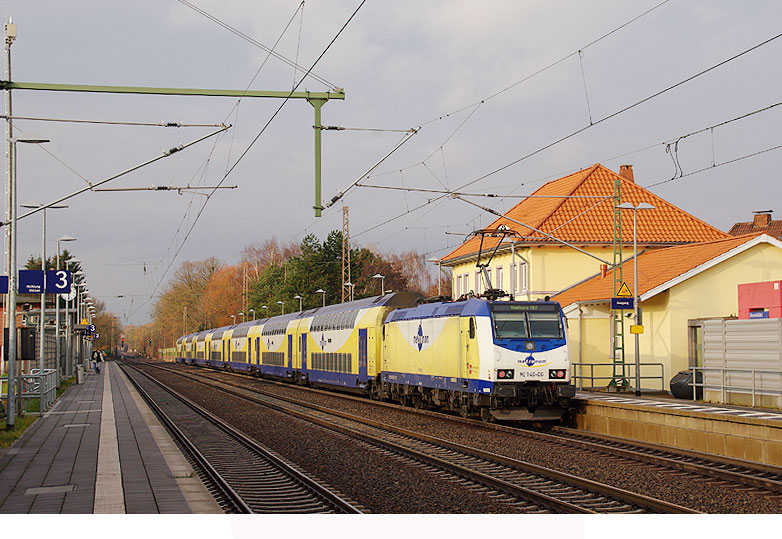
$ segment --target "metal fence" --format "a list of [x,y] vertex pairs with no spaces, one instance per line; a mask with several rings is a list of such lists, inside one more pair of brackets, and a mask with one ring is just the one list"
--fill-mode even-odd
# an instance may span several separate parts
[[[41,413],[49,409],[56,399],[56,393],[59,381],[59,378],[57,369],[44,369],[43,376],[38,369],[32,369],[30,373],[21,375],[21,390],[17,395],[21,400],[23,410],[30,408],[24,406],[24,401],[40,400],[39,409]],[[7,402],[8,392],[8,379],[3,377],[0,381],[0,399]],[[43,394],[41,391],[41,385],[43,385]]]
[[[577,363],[571,363],[571,379],[579,390],[602,390],[606,388],[615,377],[611,375],[601,376],[595,376],[595,368],[601,368],[609,372],[613,372],[614,363]],[[660,384],[660,391],[666,392],[665,383],[664,367],[663,363],[642,363],[640,366],[641,370],[640,375],[641,385],[643,389],[645,380],[658,380]],[[625,378],[631,382],[635,380],[635,364],[629,363],[624,364],[626,374]],[[659,369],[659,375],[655,374],[644,374],[644,371],[655,370]],[[596,380],[602,383],[599,385],[595,384]],[[589,381],[589,385],[585,385],[585,381]],[[584,372],[588,369],[588,373]]]
[[[695,400],[696,391],[699,386],[705,391],[719,391],[722,404],[729,404],[729,393],[736,393],[751,394],[751,406],[756,407],[756,397],[761,395],[778,396],[782,397],[782,372],[778,370],[770,370],[748,369],[715,367],[691,367],[695,374],[693,384],[693,399]],[[697,372],[701,372],[703,382],[697,382]]]

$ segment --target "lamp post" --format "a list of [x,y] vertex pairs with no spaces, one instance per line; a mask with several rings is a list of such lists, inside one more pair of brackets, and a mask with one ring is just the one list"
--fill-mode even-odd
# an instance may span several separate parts
[[235,325],[236,319],[236,315],[229,315],[232,319],[232,326]]
[[[55,348],[56,352],[57,362],[60,363],[61,359],[60,324],[60,294],[55,294],[55,324],[56,328],[55,332],[56,340]],[[76,238],[65,235],[56,240],[57,249],[56,258],[56,270],[60,270],[60,243],[66,241],[76,241]],[[68,367],[67,362],[61,369],[63,376],[68,376],[67,367]],[[66,300],[66,317],[67,315],[67,298]]]
[[19,207],[31,209],[42,208],[42,236],[41,259],[41,268],[43,276],[40,302],[40,306],[39,365],[40,381],[39,385],[40,391],[40,401],[41,412],[44,412],[44,387],[43,378],[45,366],[45,321],[46,277],[46,217],[47,209],[63,209],[69,207],[66,205],[54,205],[45,207],[38,203],[24,203]]
[[[641,210],[656,209],[653,205],[643,202],[640,203],[636,206],[629,202],[624,202],[616,207],[623,210],[633,209],[633,227],[634,273],[634,315],[635,325],[640,326],[639,313],[638,283],[637,244],[637,210]],[[634,333],[635,339],[635,395],[641,397],[640,372],[640,353],[639,334],[636,330]]]
[[244,319],[245,313],[241,311],[237,314],[241,317],[241,321],[244,322]]
[[322,294],[322,306],[325,307],[325,290],[321,289],[316,290],[316,292]]
[[[50,141],[39,137],[26,136],[22,137],[13,137],[11,123],[11,97],[8,91],[8,104],[7,109],[8,122],[7,148],[8,154],[7,165],[8,184],[7,193],[7,215],[8,221],[6,241],[8,258],[6,266],[9,279],[9,288],[7,304],[7,319],[9,331],[9,337],[6,346],[8,350],[8,395],[7,402],[8,406],[6,422],[7,430],[14,429],[16,400],[15,390],[16,344],[17,270],[17,199],[16,176],[16,143],[23,143],[38,144]],[[9,24],[7,28],[6,45],[7,75],[10,81],[10,45],[15,37],[15,25]]]
[[252,313],[253,319],[254,322],[255,320],[255,312],[254,308],[251,308],[247,311],[251,313]]
[[277,301],[276,303],[280,305],[281,305],[282,311],[283,316],[285,314],[285,310],[284,303],[283,301]]
[[268,318],[268,306],[266,305],[264,305],[259,308],[264,309],[265,309],[265,317]]
[[378,273],[378,274],[373,275],[372,279],[380,279],[381,281],[381,291],[380,296],[385,295],[384,276],[384,275]]
[[298,299],[299,303],[299,312],[303,311],[302,310],[302,296],[297,294],[298,295],[295,295],[293,299]]

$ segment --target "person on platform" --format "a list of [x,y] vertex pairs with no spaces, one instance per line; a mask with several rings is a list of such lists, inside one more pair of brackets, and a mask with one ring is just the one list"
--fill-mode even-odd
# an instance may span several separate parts
[[92,355],[92,357],[93,367],[96,374],[100,374],[100,366],[101,358],[100,351],[96,350],[93,350]]

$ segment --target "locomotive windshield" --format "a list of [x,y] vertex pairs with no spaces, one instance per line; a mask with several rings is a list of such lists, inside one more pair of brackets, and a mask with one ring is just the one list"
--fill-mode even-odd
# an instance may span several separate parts
[[558,304],[547,304],[536,303],[526,304],[516,304],[508,302],[493,303],[491,307],[495,338],[502,339],[522,339],[529,338],[564,339]]

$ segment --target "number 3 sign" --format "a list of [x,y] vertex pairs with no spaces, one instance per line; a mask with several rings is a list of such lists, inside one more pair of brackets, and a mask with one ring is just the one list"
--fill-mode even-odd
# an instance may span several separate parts
[[63,270],[48,270],[46,273],[46,293],[65,294],[69,294],[71,287],[71,272]]

